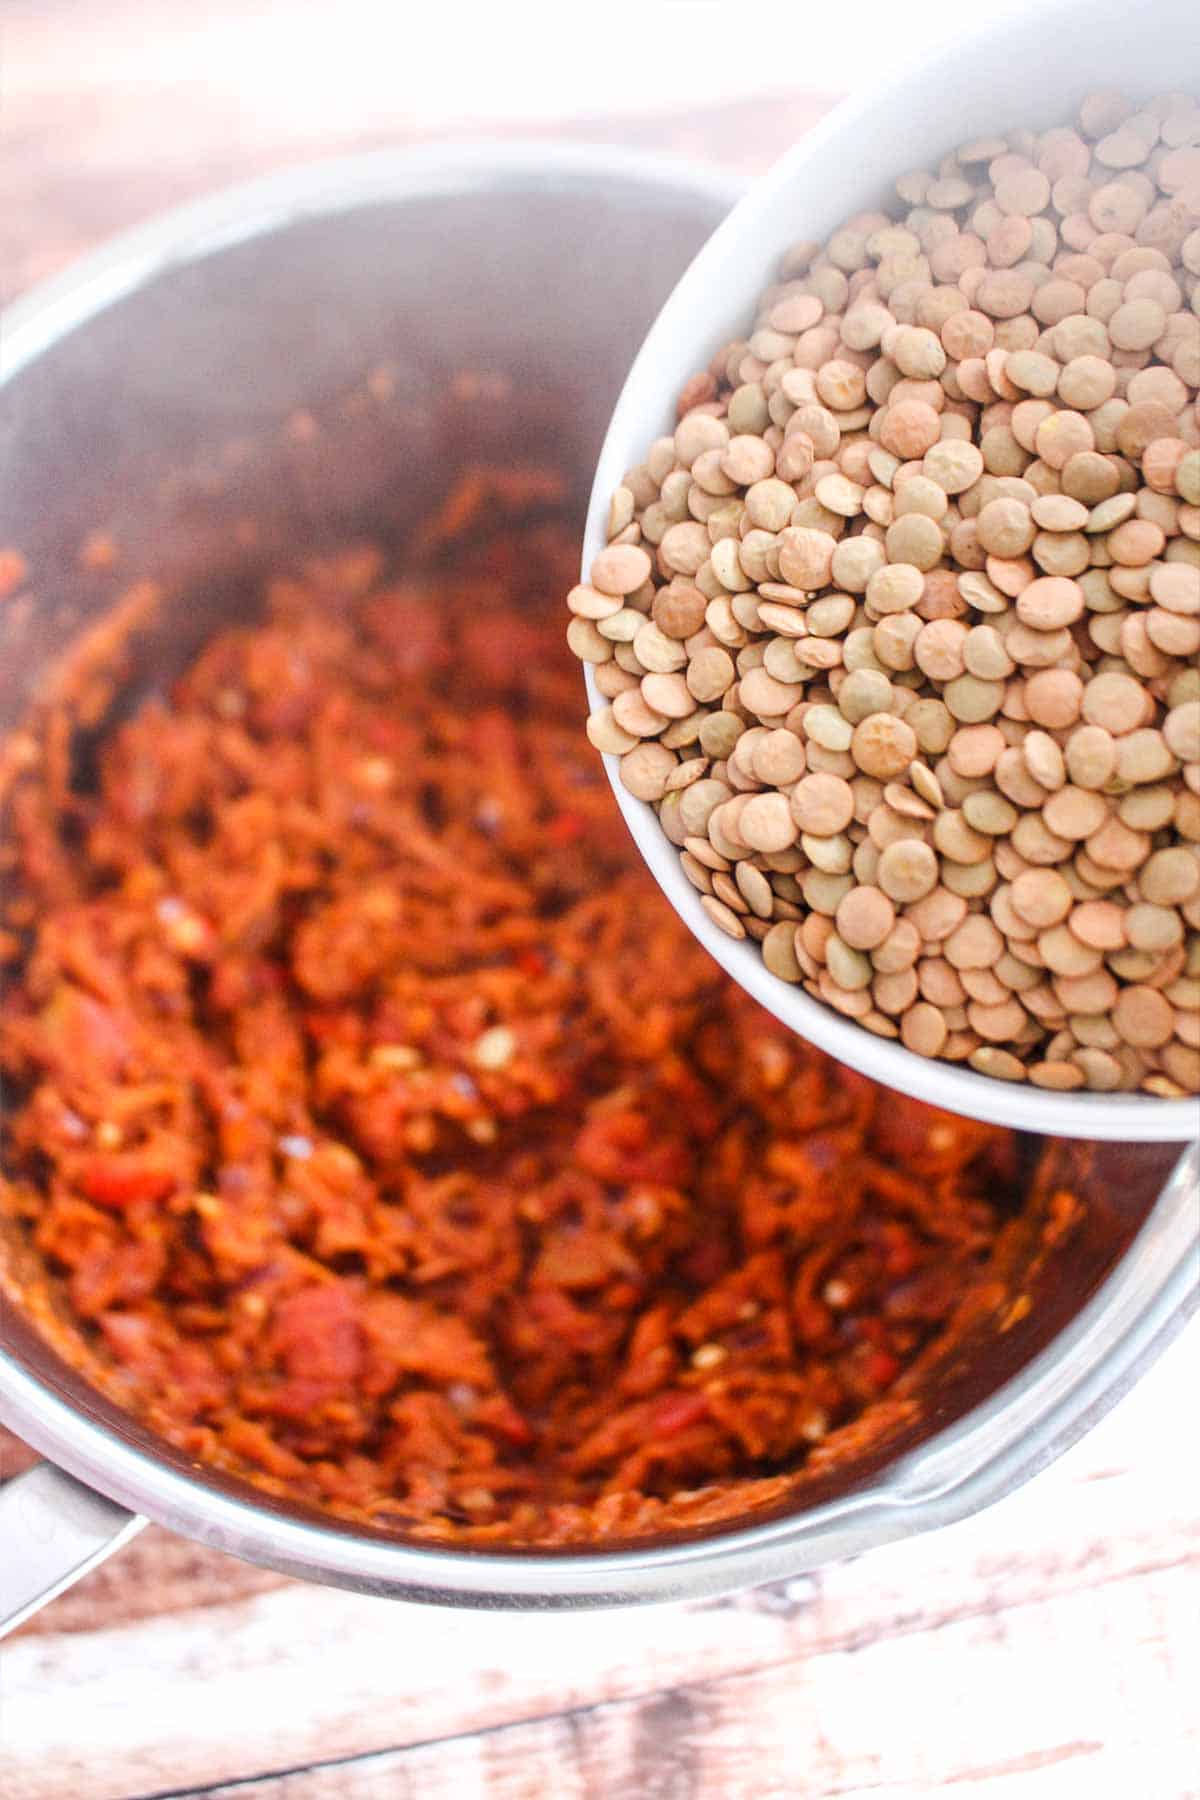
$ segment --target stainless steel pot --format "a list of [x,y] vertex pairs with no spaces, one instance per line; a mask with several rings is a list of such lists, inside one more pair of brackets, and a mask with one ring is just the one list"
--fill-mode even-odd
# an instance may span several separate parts
[[[374,155],[287,174],[200,204],[125,237],[19,304],[4,318],[0,383],[0,543],[21,545],[37,573],[35,605],[5,613],[0,640],[0,726],[13,721],[56,647],[103,601],[102,584],[77,569],[77,546],[97,526],[109,527],[121,546],[123,576],[154,568],[180,595],[157,667],[186,655],[219,614],[237,610],[250,546],[237,521],[256,520],[258,553],[307,531],[404,529],[471,458],[532,454],[565,469],[582,514],[597,449],[624,370],[672,282],[735,197],[726,177],[663,159],[536,144]],[[552,1608],[704,1597],[796,1573],[967,1514],[1015,1487],[1087,1430],[1178,1330],[1196,1300],[1196,1148],[1109,1145],[1038,1150],[1050,1159],[1069,1158],[1087,1210],[1072,1238],[1029,1283],[1033,1306],[1010,1330],[986,1326],[928,1389],[924,1420],[867,1462],[805,1490],[804,1507],[707,1533],[585,1555],[434,1550],[354,1528],[193,1465],[89,1388],[12,1305],[0,1320],[0,1418],[52,1460],[0,1490],[0,1628],[10,1627],[131,1536],[148,1517],[217,1548],[289,1573],[378,1593],[452,1604]],[[451,397],[453,374],[464,369],[515,378],[507,396],[489,380]],[[386,366],[387,408],[360,405],[364,372]]]

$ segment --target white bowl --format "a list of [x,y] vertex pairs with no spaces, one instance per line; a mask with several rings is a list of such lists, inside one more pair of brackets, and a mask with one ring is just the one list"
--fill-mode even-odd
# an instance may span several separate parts
[[[747,323],[785,248],[802,237],[824,240],[847,215],[889,200],[895,178],[910,168],[928,166],[958,142],[990,132],[1068,122],[1084,94],[1112,87],[1136,97],[1171,90],[1200,91],[1200,38],[1194,0],[1155,0],[1135,13],[1124,0],[1073,0],[1069,5],[1037,11],[970,36],[912,67],[881,89],[842,104],[778,162],[718,228],[677,285],[645,340],[621,393],[601,452],[588,517],[582,568],[604,544],[608,501],[626,469],[640,461],[654,438],[673,428],[675,397],[687,379]],[[955,1064],[922,1058],[894,1041],[879,1038],[768,972],[754,943],[733,941],[709,921],[650,805],[633,798],[619,783],[615,758],[605,758],[618,802],[647,864],[690,929],[737,982],[797,1033],[886,1086],[969,1116],[1055,1135],[1134,1141],[1185,1141],[1200,1130],[1200,1101],[1119,1094],[1059,1093],[984,1076]],[[603,704],[588,669],[588,692],[593,708]]]

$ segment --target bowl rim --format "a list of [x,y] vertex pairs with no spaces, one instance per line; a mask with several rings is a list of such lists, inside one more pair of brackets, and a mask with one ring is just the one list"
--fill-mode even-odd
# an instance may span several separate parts
[[[703,246],[669,295],[638,351],[614,409],[598,462],[590,498],[581,565],[581,580],[606,540],[607,510],[613,490],[651,441],[645,427],[653,409],[661,432],[674,428],[673,391],[657,406],[653,396],[662,390],[659,363],[679,360],[681,343],[697,345],[691,369],[702,367],[715,346],[738,329],[738,303],[716,320],[704,293],[727,290],[732,269],[739,289],[746,290],[746,257],[757,255],[767,220],[786,220],[786,232],[772,224],[776,255],[804,232],[806,209],[820,204],[819,167],[834,154],[852,155],[855,142],[877,132],[873,115],[909,88],[934,89],[938,80],[961,82],[989,61],[999,67],[1056,41],[1069,41],[1096,16],[1096,0],[1067,0],[1067,4],[1000,18],[982,31],[970,27],[929,57],[915,58],[893,76],[841,103],[799,139],[748,192]],[[767,970],[755,943],[731,939],[709,919],[650,803],[636,799],[620,783],[618,757],[604,755],[605,768],[624,818],[650,871],[689,929],[733,979],[793,1031],[887,1088],[970,1117],[1044,1135],[1137,1142],[1184,1142],[1200,1134],[1200,1096],[1168,1098],[1126,1093],[1059,1092],[981,1074],[963,1065],[922,1057],[896,1041],[880,1038]],[[606,706],[588,664],[583,673],[591,712]],[[1178,0],[1158,0],[1157,11],[1179,11]],[[769,267],[753,285],[757,291],[771,275]],[[810,169],[819,173],[805,191]]]
[[[825,1563],[967,1516],[1012,1491],[1090,1428],[1176,1335],[1195,1306],[1195,1235],[1187,1201],[1198,1180],[1194,1149],[1177,1162],[1139,1235],[1137,1256],[1126,1255],[1054,1342],[985,1401],[847,1495],[806,1512],[667,1545],[585,1554],[491,1553],[389,1542],[362,1536],[343,1523],[313,1524],[219,1490],[204,1468],[185,1474],[119,1434],[6,1347],[0,1348],[0,1418],[43,1454],[111,1499],[197,1541],[281,1572],[373,1593],[455,1605],[510,1606],[538,1610],[710,1598],[756,1583],[790,1578]],[[720,172],[671,158],[538,141],[521,146],[484,143],[418,151],[383,151],[295,169],[231,189],[135,228],[31,292],[0,320],[21,325],[20,360],[8,363],[5,376],[165,269],[312,214],[427,193],[432,180],[451,192],[533,181],[593,182],[619,174],[719,200],[733,197],[738,185]]]

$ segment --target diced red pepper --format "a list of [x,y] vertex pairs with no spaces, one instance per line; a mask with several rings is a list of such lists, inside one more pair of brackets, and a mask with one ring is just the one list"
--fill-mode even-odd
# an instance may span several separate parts
[[357,1378],[362,1359],[362,1336],[353,1295],[343,1282],[333,1282],[304,1288],[280,1303],[271,1334],[272,1347],[280,1354],[293,1381],[346,1386]]
[[563,811],[550,820],[546,828],[546,836],[549,842],[557,847],[564,847],[579,840],[586,828],[586,820],[577,812]]
[[178,1173],[155,1154],[130,1151],[96,1154],[84,1164],[79,1180],[85,1195],[97,1204],[117,1210],[140,1202],[164,1199],[178,1184]]
[[882,1390],[890,1386],[900,1372],[901,1365],[898,1358],[886,1351],[874,1351],[868,1358],[866,1364],[866,1372],[868,1379],[877,1389]]
[[654,1409],[651,1421],[651,1428],[657,1435],[672,1436],[705,1418],[709,1410],[707,1398],[702,1393],[678,1391],[663,1396]]

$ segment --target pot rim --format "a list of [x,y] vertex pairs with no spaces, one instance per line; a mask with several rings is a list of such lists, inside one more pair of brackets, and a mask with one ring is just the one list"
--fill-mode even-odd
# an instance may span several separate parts
[[0,390],[38,356],[117,302],[171,270],[310,218],[320,218],[371,204],[530,187],[546,193],[623,179],[733,206],[746,190],[745,179],[718,165],[678,155],[556,139],[509,139],[484,137],[379,149],[302,163],[225,187],[170,208],[114,235],[55,274],[39,282],[0,311]]
[[[123,1438],[0,1348],[0,1419],[74,1476],[175,1531],[264,1566],[337,1585],[449,1604],[540,1609],[710,1597],[755,1583],[792,1577],[819,1564],[967,1515],[1010,1491],[1088,1430],[1177,1332],[1195,1305],[1195,1242],[1186,1202],[1200,1173],[1194,1148],[1182,1156],[1136,1243],[1096,1294],[1044,1352],[981,1405],[847,1496],[795,1515],[665,1545],[589,1553],[450,1550],[366,1537],[341,1522],[317,1523],[284,1516],[268,1505],[222,1493],[202,1468],[187,1475]],[[181,208],[126,233],[21,299],[0,318],[4,349],[0,386],[77,327],[166,270],[296,221],[380,201],[444,193],[585,187],[620,177],[719,201],[733,199],[741,185],[721,172],[676,158],[540,140],[522,144],[492,142],[367,153],[268,176]]]

